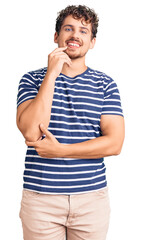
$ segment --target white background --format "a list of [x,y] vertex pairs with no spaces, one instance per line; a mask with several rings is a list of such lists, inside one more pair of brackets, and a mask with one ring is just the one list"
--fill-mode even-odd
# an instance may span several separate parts
[[96,45],[94,49],[89,51],[86,60],[87,66],[104,72],[112,77],[118,85],[120,91],[125,118],[126,128],[126,137],[122,151],[119,156],[105,158],[111,205],[111,220],[107,240],[126,240],[141,239],[140,223],[141,213],[141,175],[140,171],[141,165],[141,159],[140,152],[141,146],[140,137],[141,133],[140,126],[141,85],[140,72],[140,58],[141,54],[140,49],[141,40],[140,31],[141,27],[140,8],[139,1],[121,0],[116,1],[110,0],[78,0],[73,1],[67,0],[57,1],[39,0],[15,0],[11,1],[4,1],[0,5],[0,11],[1,33],[0,42],[1,90],[0,94],[1,112],[1,148],[0,193],[1,191],[0,202],[1,230],[0,234],[3,240],[22,240],[22,229],[20,220],[18,215],[19,213],[22,190],[22,176],[24,168],[24,160],[26,148],[23,137],[16,126],[16,100],[18,85],[21,76],[28,71],[47,66],[47,55],[58,46],[53,43],[53,39],[55,28],[55,22],[58,12],[70,4],[84,4],[95,9],[98,14],[100,19]]

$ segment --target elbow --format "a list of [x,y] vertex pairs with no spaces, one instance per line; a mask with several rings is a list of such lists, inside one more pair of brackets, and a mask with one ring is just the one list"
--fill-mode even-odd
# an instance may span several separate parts
[[118,155],[121,153],[121,149],[120,148],[116,150],[115,150],[113,154],[113,155],[117,156]]
[[30,142],[35,142],[40,138],[42,137],[42,134],[39,128],[33,129],[34,128],[30,129],[29,129],[23,132],[23,135],[25,139],[26,140]]
[[42,135],[41,131],[40,131],[39,127],[34,128],[32,127],[25,128],[24,126],[18,123],[17,122],[17,126],[20,131],[25,139],[26,140],[32,142],[34,142],[38,140]]
[[41,134],[37,134],[36,132],[26,131],[27,132],[23,133],[23,135],[25,139],[26,140],[30,142],[35,142],[43,135]]
[[122,149],[122,145],[124,144],[116,144],[113,148],[113,154],[111,154],[116,156],[120,154]]

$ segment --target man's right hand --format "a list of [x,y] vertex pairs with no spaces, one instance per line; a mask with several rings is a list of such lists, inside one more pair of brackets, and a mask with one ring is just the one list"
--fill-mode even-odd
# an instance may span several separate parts
[[63,47],[57,48],[55,50],[48,55],[48,63],[47,74],[52,75],[56,78],[58,77],[62,70],[64,63],[65,63],[69,66],[71,66],[72,63],[71,60],[68,55],[64,52],[67,48],[67,46]]
[[[68,47],[61,47],[63,48],[58,48],[53,51],[53,52],[49,54],[48,59],[48,67],[47,71],[46,76],[43,81],[38,92],[37,96],[33,99],[28,100],[19,105],[18,109],[17,110],[17,125],[19,129],[27,141],[37,141],[42,135],[42,134],[39,128],[39,124],[42,122],[47,129],[48,127],[51,115],[51,110],[53,98],[54,90],[54,83],[56,78],[58,77],[62,70],[63,65],[66,64],[69,66],[71,65],[71,60],[68,55],[64,52],[67,48]],[[34,86],[33,87],[33,91],[35,91]]]

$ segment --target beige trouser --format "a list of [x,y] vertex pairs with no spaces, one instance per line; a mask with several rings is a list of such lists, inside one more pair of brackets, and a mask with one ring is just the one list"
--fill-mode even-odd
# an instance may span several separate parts
[[84,240],[105,240],[108,229],[110,212],[109,199],[108,194],[108,190],[109,189],[105,188],[101,190],[88,193],[73,195],[59,195],[41,194],[33,192],[27,190],[23,190],[23,194],[21,204],[20,217],[22,221],[24,240]]

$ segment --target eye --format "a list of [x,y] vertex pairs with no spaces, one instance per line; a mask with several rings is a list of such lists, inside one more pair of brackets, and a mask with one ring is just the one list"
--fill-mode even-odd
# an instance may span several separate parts
[[72,29],[70,28],[65,28],[65,31],[72,31]]
[[82,35],[83,34],[87,34],[87,32],[83,30],[81,30]]

